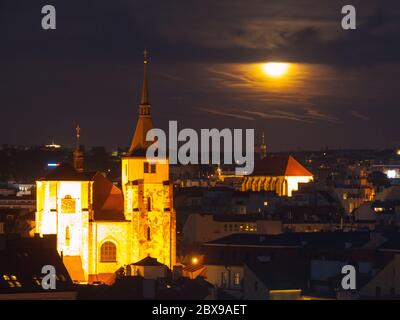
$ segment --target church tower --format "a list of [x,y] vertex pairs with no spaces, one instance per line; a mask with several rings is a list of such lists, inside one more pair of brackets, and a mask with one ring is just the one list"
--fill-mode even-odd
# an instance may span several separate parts
[[148,90],[148,51],[144,50],[144,75],[137,124],[127,155],[122,158],[122,186],[124,197],[124,207],[125,217],[132,222],[132,234],[133,262],[136,262],[148,256],[155,258],[170,268],[174,266],[176,259],[176,214],[173,208],[173,189],[169,179],[169,166],[168,159],[150,159],[146,157],[146,149],[152,142],[146,141],[146,133],[153,128]]

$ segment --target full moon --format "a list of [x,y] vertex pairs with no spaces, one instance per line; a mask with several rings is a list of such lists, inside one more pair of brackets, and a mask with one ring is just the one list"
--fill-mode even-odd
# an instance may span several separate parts
[[289,66],[289,64],[287,63],[269,62],[271,63],[266,63],[262,65],[262,69],[266,75],[277,78],[280,77],[281,77],[286,74]]

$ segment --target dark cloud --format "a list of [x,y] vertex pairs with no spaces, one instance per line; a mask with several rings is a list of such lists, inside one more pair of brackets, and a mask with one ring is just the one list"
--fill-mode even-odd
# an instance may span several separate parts
[[[141,54],[144,46],[149,47],[151,56],[150,87],[155,120],[162,128],[170,120],[178,120],[186,127],[251,127],[267,131],[270,149],[315,148],[324,145],[374,147],[391,146],[397,127],[399,93],[397,89],[400,52],[400,2],[396,0],[352,0],[357,12],[357,30],[346,31],[341,28],[341,7],[348,3],[343,1],[297,0],[264,1],[260,0],[140,0],[67,0],[0,0],[0,101],[2,118],[9,119],[0,129],[1,143],[35,144],[49,142],[53,137],[63,143],[72,143],[74,126],[80,121],[87,144],[108,146],[127,145],[134,126],[141,79]],[[300,77],[286,79],[288,88],[276,90],[268,85],[260,85],[260,80],[246,70],[255,63],[269,60],[288,61],[311,67]],[[52,31],[41,30],[41,7],[51,3],[57,10],[57,29]]]
[[352,1],[357,10],[358,28],[354,31],[343,31],[340,26],[342,1],[290,0],[273,1],[203,0],[185,1],[181,0],[113,1],[50,1],[57,8],[57,31],[47,32],[40,29],[41,7],[49,1],[2,0],[1,27],[0,31],[4,47],[0,54],[2,58],[74,59],[81,60],[106,59],[110,60],[119,59],[131,60],[145,44],[157,53],[159,59],[216,62],[247,62],[264,60],[274,56],[293,61],[342,64],[375,63],[382,61],[398,61],[400,48],[400,4],[396,1]]

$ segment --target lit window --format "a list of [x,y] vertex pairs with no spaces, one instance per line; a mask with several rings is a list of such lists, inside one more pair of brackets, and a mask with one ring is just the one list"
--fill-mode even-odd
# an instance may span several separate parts
[[116,262],[116,248],[115,244],[109,241],[106,241],[101,247],[101,256],[100,258],[101,262]]
[[233,284],[237,286],[240,285],[240,274],[238,273],[234,273],[233,278]]
[[10,277],[7,275],[3,275],[3,279],[6,281],[10,280]]

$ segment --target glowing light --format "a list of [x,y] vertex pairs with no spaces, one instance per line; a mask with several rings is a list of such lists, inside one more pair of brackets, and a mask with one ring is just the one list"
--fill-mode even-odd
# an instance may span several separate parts
[[277,78],[281,77],[287,73],[289,66],[289,64],[287,63],[269,62],[271,63],[266,63],[262,65],[262,69],[265,74],[271,77],[273,77]]
[[58,167],[59,165],[59,163],[48,163],[47,166],[50,167]]
[[389,179],[391,179],[396,178],[397,174],[396,175],[396,170],[387,170],[387,173],[386,174]]
[[196,257],[193,257],[191,260],[192,264],[197,264],[199,261],[200,260]]

